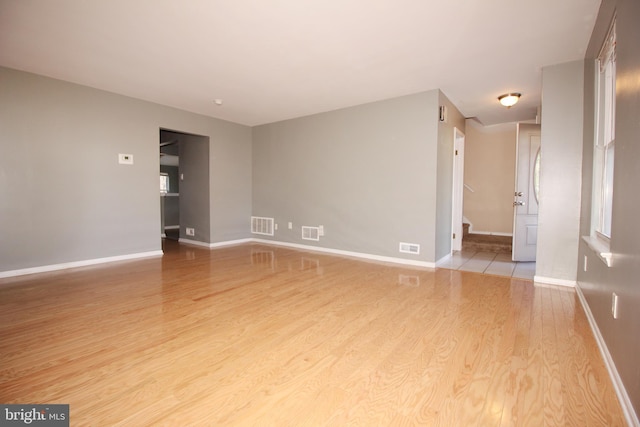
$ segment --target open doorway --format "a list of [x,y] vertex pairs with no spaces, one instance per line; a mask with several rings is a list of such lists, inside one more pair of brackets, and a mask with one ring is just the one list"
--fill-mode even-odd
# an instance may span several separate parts
[[161,234],[164,239],[208,246],[210,240],[209,137],[160,128],[159,146],[160,164],[160,188]]
[[454,253],[450,261],[442,267],[465,271],[472,271],[504,276],[532,279],[535,272],[535,262],[516,262],[512,260],[512,251],[514,200],[514,189],[516,162],[517,123],[513,123],[485,126],[473,119],[467,119],[465,124],[464,151],[463,197],[463,227],[462,250]]

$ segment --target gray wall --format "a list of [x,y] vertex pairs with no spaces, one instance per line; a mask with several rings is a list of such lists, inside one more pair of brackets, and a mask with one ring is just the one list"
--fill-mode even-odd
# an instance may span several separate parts
[[[253,132],[253,215],[274,217],[279,227],[274,240],[370,254],[435,262],[435,246],[438,113],[439,90],[427,92],[256,127]],[[315,226],[324,225],[326,235],[318,242],[301,240],[301,225]],[[422,251],[418,256],[398,253],[398,242],[419,243]],[[293,222],[293,230],[286,229],[289,221]]]
[[583,60],[543,68],[542,73],[543,94],[542,99],[540,190],[536,263],[536,276],[557,280],[575,282],[577,277],[577,260],[576,255],[580,238],[579,221],[581,197],[583,106]]
[[[158,145],[160,127],[209,136],[210,232],[205,241],[215,242],[249,237],[249,218],[251,214],[251,128],[78,85],[5,68],[0,68],[0,223],[0,271],[4,271],[159,250],[161,246],[158,180],[159,166]],[[134,166],[118,165],[117,153],[134,154]]]
[[[175,134],[179,142],[179,172],[184,178],[181,182],[181,189],[179,201],[181,223],[180,224],[180,238],[209,243],[210,239],[209,168],[209,137],[183,134]],[[195,236],[187,236],[186,227],[194,228]]]
[[[640,39],[640,2],[603,0],[600,11],[587,52],[584,82],[585,97],[584,126],[583,198],[580,231],[582,235],[589,235],[592,179],[594,108],[594,61],[604,40],[614,12],[617,7],[617,73],[616,106],[616,142],[611,249],[613,254],[612,265],[609,269],[583,241],[579,247],[579,261],[588,260],[588,268],[586,272],[581,267],[578,271],[579,285],[587,301],[637,414],[640,412],[640,370],[638,366],[640,318],[640,287],[637,282],[640,275],[640,232],[637,225],[640,214],[640,200],[638,196],[640,145],[638,141],[640,129],[640,87],[637,77],[640,66],[640,51],[637,44]],[[611,313],[612,292],[619,294],[619,319],[613,319]]]
[[458,128],[461,132],[465,133],[465,118],[443,93],[439,91],[439,105],[445,105],[447,112],[447,121],[438,123],[437,168],[436,212],[435,233],[436,238],[435,261],[439,260],[451,253],[452,225],[453,172],[453,165],[454,127]]

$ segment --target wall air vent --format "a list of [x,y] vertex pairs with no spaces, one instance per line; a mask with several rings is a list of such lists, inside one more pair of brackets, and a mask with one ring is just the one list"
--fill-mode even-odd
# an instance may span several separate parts
[[399,252],[404,253],[415,254],[419,254],[420,252],[420,245],[418,244],[400,242],[399,247]]
[[319,227],[302,226],[302,239],[305,240],[310,240],[319,241],[320,234],[320,230]]
[[251,216],[251,233],[256,234],[266,235],[273,236],[274,234],[274,219],[265,217],[257,217]]

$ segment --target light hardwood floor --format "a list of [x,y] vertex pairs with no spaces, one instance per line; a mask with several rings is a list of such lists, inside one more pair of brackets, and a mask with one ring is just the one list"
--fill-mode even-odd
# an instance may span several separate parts
[[532,281],[442,269],[416,269],[250,244],[210,251],[166,241],[165,257],[0,280],[0,403],[69,403],[72,426],[216,425],[297,426],[565,426],[624,426],[623,414],[585,316],[573,290],[534,287]]

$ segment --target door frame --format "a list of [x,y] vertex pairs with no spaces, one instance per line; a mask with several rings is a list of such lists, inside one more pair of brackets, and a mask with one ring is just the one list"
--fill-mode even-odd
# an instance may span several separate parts
[[462,248],[463,226],[463,202],[464,180],[464,158],[465,134],[456,127],[454,127],[453,138],[453,169],[452,192],[452,218],[451,251],[460,251]]

